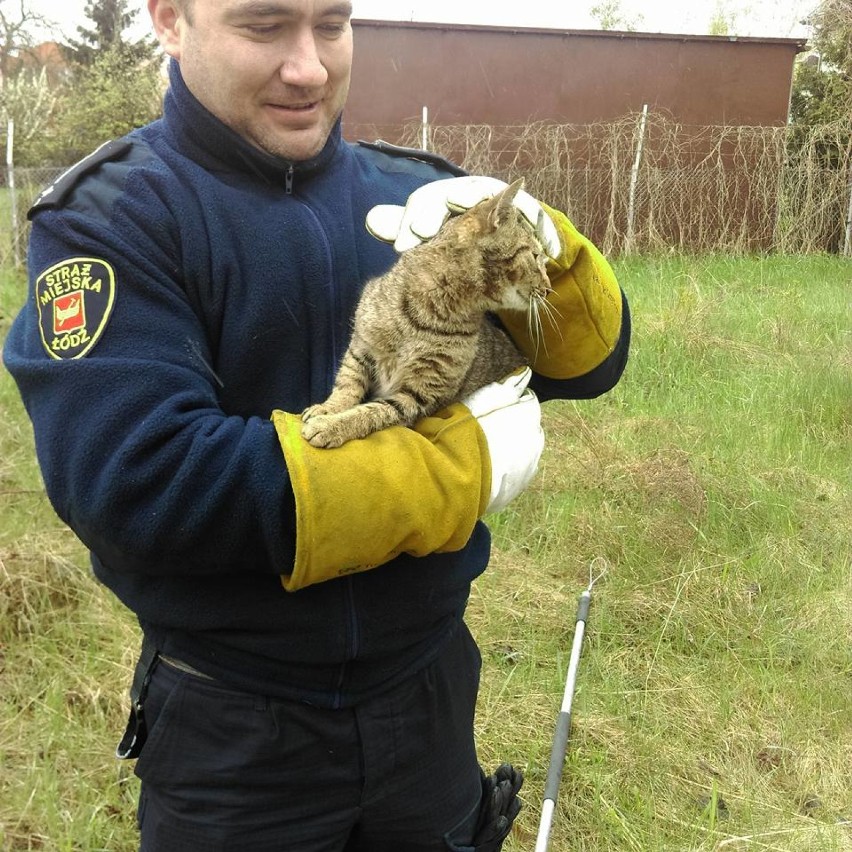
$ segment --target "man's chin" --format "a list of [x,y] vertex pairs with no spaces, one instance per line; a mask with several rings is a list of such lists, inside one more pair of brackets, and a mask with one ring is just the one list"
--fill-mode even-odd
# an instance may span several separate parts
[[303,130],[290,130],[283,132],[267,133],[253,142],[260,149],[276,157],[293,162],[305,161],[313,158],[321,152],[327,141],[331,128],[321,129],[315,127]]

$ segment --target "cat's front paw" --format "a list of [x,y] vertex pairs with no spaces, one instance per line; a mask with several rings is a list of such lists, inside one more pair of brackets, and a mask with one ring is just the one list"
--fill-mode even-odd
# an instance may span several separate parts
[[310,419],[330,413],[327,407],[323,402],[318,404],[312,405],[303,410],[301,417],[302,421],[306,422]]
[[333,448],[341,446],[349,439],[344,433],[342,425],[331,417],[320,412],[308,414],[312,410],[323,406],[314,406],[303,413],[303,424],[301,432],[303,438],[313,446],[319,448]]

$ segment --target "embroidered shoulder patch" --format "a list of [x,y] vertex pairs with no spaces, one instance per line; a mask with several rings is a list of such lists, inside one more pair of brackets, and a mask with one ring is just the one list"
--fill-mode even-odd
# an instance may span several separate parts
[[88,354],[103,334],[114,305],[116,288],[114,270],[106,261],[94,258],[76,257],[61,261],[41,273],[36,280],[35,293],[39,316],[40,333],[47,353],[55,359],[76,359]]

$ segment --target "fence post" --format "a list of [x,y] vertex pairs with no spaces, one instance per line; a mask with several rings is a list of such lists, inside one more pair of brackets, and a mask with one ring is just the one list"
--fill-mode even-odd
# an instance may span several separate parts
[[850,162],[848,184],[847,186],[849,197],[846,219],[845,237],[843,255],[852,258],[852,162]]
[[14,263],[16,267],[20,266],[17,203],[14,169],[14,120],[9,118],[7,128],[6,164],[7,168],[7,184],[10,195],[10,207],[12,243]]
[[422,112],[421,143],[421,149],[427,152],[428,148],[428,107],[423,105]]
[[648,105],[644,103],[639,127],[636,153],[631,173],[628,204],[627,225],[625,243],[625,250],[627,254],[632,253],[634,236],[635,202],[636,192],[648,113]]

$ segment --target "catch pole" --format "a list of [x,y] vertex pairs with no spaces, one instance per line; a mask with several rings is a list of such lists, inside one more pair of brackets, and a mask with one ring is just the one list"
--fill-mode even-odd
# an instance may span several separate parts
[[579,597],[574,636],[561,708],[556,724],[554,738],[544,792],[544,798],[535,852],[547,852],[558,792],[561,779],[571,726],[571,709],[574,695],[582,645],[589,613],[592,589],[595,583],[605,572],[605,567],[598,576],[592,579],[592,569],[590,565],[590,582],[588,587]]

